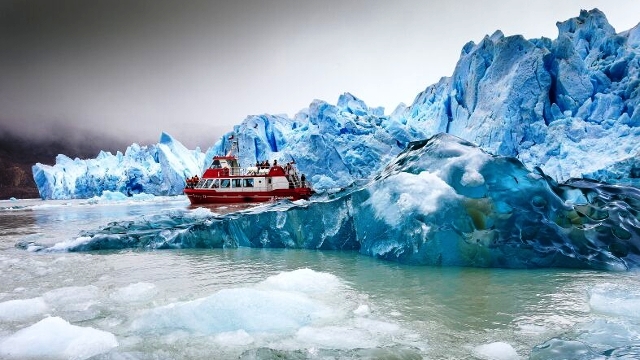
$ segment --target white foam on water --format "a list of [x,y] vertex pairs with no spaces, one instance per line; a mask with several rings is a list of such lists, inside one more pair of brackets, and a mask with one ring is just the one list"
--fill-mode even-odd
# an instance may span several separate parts
[[116,337],[108,332],[89,327],[83,327],[72,325],[60,317],[48,317],[28,327],[18,331],[0,342],[0,357],[10,359],[42,358],[51,359],[69,359],[80,360],[89,358],[106,352],[118,345]]
[[473,349],[473,355],[481,359],[492,360],[516,360],[521,358],[510,344],[502,342],[495,342],[487,344],[479,345]]
[[44,315],[49,309],[49,308],[42,297],[36,297],[38,298],[10,300],[0,303],[0,321],[24,321],[34,317]]
[[157,288],[154,284],[150,283],[142,282],[138,282],[121,288],[110,294],[110,298],[115,301],[123,303],[136,302],[140,302],[149,301],[158,294]]

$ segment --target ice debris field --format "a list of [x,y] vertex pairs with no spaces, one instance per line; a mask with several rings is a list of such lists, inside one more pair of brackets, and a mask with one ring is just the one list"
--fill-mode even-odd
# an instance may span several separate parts
[[[11,359],[39,358],[56,359],[88,359],[117,347],[145,341],[152,347],[156,342],[173,343],[195,338],[205,338],[206,354],[211,354],[211,346],[215,347],[217,356],[224,356],[226,350],[232,353],[238,348],[268,346],[285,350],[300,344],[309,348],[317,348],[321,355],[324,348],[330,348],[333,354],[342,352],[351,353],[354,348],[375,353],[375,348],[391,342],[416,348],[426,348],[426,343],[411,331],[394,322],[374,317],[365,301],[346,284],[334,275],[307,269],[300,269],[273,275],[255,284],[239,287],[222,289],[204,297],[149,307],[158,296],[155,284],[141,282],[114,289],[106,294],[95,286],[73,286],[60,288],[44,293],[41,297],[0,302],[0,321],[11,322],[45,318],[4,337],[0,337],[0,357]],[[120,344],[114,334],[88,326],[73,325],[59,316],[45,316],[54,311],[75,323],[98,317],[106,306],[133,309],[130,320],[123,324],[125,334],[137,334]],[[397,351],[392,348],[388,350],[377,350],[379,356],[388,355]],[[136,357],[136,353],[119,355]],[[107,319],[112,323],[119,319]]]

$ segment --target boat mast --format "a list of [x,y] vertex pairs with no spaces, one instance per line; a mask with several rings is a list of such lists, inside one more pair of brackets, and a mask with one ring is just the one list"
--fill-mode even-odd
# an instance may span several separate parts
[[228,138],[231,142],[231,147],[230,149],[225,156],[228,157],[233,156],[238,153],[238,141],[236,136],[234,135],[236,134],[231,134]]

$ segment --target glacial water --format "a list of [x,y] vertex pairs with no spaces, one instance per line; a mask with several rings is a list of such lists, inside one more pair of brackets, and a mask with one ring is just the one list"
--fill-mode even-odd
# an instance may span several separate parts
[[[640,358],[640,278],[638,272],[611,272],[559,269],[517,270],[476,268],[409,266],[364,256],[355,251],[324,251],[283,249],[131,250],[76,253],[62,252],[33,252],[15,246],[21,241],[50,245],[75,239],[82,230],[95,229],[114,221],[133,220],[173,210],[191,210],[187,200],[180,196],[118,201],[90,200],[58,201],[22,200],[0,202],[0,359],[11,359],[339,359],[573,359]],[[212,209],[223,213],[238,210],[232,207]]]

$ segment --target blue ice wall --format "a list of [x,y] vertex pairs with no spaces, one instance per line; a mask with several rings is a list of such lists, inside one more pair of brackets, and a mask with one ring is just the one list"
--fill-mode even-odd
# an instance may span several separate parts
[[[579,179],[560,185],[539,170],[530,171],[516,158],[491,155],[465,140],[446,134],[439,134],[427,140],[413,142],[365,186],[355,187],[310,201],[286,202],[263,205],[236,213],[218,215],[204,208],[149,217],[138,220],[113,223],[103,228],[83,232],[80,237],[45,250],[88,251],[106,249],[139,248],[147,249],[184,248],[252,247],[356,250],[373,257],[410,264],[515,268],[566,267],[617,270],[635,268],[640,265],[640,189]],[[32,244],[22,244],[26,248],[39,248]]]

